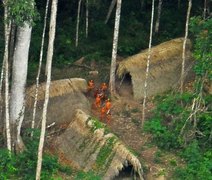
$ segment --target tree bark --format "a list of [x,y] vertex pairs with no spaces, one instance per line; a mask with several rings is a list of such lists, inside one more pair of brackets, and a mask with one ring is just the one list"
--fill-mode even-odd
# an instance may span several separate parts
[[20,134],[16,134],[21,131],[15,128],[21,127],[22,126],[18,123],[22,123],[24,117],[25,95],[25,89],[27,74],[28,63],[29,45],[30,47],[31,33],[32,27],[29,26],[29,24],[25,23],[23,27],[18,27],[17,30],[17,37],[15,49],[14,54],[13,64],[12,79],[11,93],[10,106],[10,113],[12,128],[13,126],[12,133],[13,145],[19,149],[21,150],[23,146],[21,139]]
[[8,64],[9,68],[8,66],[9,76],[8,74],[10,80],[12,69],[12,65],[14,53],[15,40],[16,30],[16,25],[13,23],[11,23],[11,30],[10,34],[9,47],[9,57]]
[[181,0],[178,0],[178,9],[180,9],[181,4]]
[[52,0],[51,14],[49,35],[49,39],[47,55],[48,66],[47,77],[45,94],[45,98],[43,108],[42,119],[41,132],[38,150],[38,156],[36,174],[36,180],[40,180],[41,169],[42,163],[42,158],[45,135],[46,125],[46,120],[47,110],[49,98],[49,91],[51,79],[51,70],[53,53],[54,45],[55,34],[56,24],[57,5],[57,0]]
[[185,35],[183,45],[182,59],[182,63],[181,76],[180,91],[182,95],[183,92],[184,79],[185,69],[185,59],[186,45],[188,34],[188,29],[190,14],[191,9],[192,5],[192,0],[189,0],[189,2],[187,12],[186,22],[185,31]]
[[117,3],[117,0],[112,0],[110,6],[105,20],[105,24],[107,24],[108,21],[114,8],[116,3]]
[[86,39],[88,36],[88,32],[89,20],[88,22],[89,18],[89,11],[88,7],[89,9],[89,4],[88,0],[86,0]]
[[143,10],[145,2],[145,0],[140,0],[141,10]]
[[118,42],[119,28],[120,22],[121,10],[121,6],[122,0],[117,0],[116,14],[115,19],[115,25],[114,30],[113,43],[112,56],[110,72],[110,92],[113,97],[116,93],[115,84],[115,76],[116,64],[117,50]]
[[5,62],[3,58],[2,68],[1,66],[1,72],[0,85],[0,103],[2,100],[2,90],[3,84],[4,74],[5,66]]
[[155,33],[158,33],[160,24],[161,11],[162,7],[162,0],[159,0],[158,7],[158,14],[155,26]]
[[81,4],[82,0],[80,0],[78,1],[78,5],[77,18],[76,31],[76,39],[75,46],[78,47],[79,32],[79,28],[80,16]]
[[154,16],[154,0],[152,0],[152,6],[151,21],[150,31],[149,44],[148,53],[147,62],[146,75],[144,85],[144,96],[143,103],[142,118],[142,127],[143,127],[145,120],[145,115],[146,105],[147,89],[148,81],[149,73],[149,69],[151,57],[151,53],[152,39],[153,26]]
[[4,2],[5,8],[4,6],[4,11],[5,29],[5,45],[4,58],[3,62],[5,62],[5,120],[6,128],[7,144],[7,148],[10,152],[12,150],[11,145],[11,135],[10,130],[9,113],[9,79],[8,72],[9,68],[8,68],[9,50],[9,41],[11,26],[11,21],[8,22],[6,21],[8,16],[8,9],[7,5],[5,5],[5,0]]
[[[33,114],[31,128],[34,129],[35,123],[36,108],[37,106],[38,93],[39,83],[40,74],[42,65],[43,54],[43,50],[45,37],[46,26],[47,20],[48,8],[49,4],[49,0],[47,0],[46,5],[45,14],[44,21],[44,25],[42,35],[42,39],[40,52],[39,63],[38,71],[36,79],[36,84],[35,95],[35,99],[33,109]],[[33,131],[31,135],[33,136]]]
[[204,0],[204,6],[203,17],[204,21],[206,19],[207,5],[207,0]]

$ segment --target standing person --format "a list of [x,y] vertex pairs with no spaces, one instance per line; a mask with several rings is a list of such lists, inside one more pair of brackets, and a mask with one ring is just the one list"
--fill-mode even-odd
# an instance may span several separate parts
[[95,88],[95,84],[93,80],[89,80],[87,90],[87,94],[90,94],[93,90]]

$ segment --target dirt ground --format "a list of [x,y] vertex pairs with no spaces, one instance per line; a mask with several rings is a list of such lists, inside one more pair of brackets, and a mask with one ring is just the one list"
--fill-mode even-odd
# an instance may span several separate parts
[[[151,144],[151,136],[143,132],[141,127],[142,111],[143,104],[142,100],[138,101],[134,100],[132,93],[132,88],[129,82],[124,82],[121,86],[121,90],[118,86],[118,96],[112,100],[111,121],[109,124],[105,119],[101,122],[106,123],[110,130],[122,140],[127,146],[140,160],[144,168],[145,174],[145,178],[148,180],[166,179],[169,175],[170,168],[167,163],[168,159],[165,159],[165,154],[159,159],[160,163],[156,163],[156,157],[159,151],[157,147]],[[147,102],[146,118],[148,119],[151,115],[151,111],[154,106],[150,98]],[[100,118],[100,110],[93,105],[92,110],[93,116]],[[89,97],[91,103],[94,103],[94,98]]]

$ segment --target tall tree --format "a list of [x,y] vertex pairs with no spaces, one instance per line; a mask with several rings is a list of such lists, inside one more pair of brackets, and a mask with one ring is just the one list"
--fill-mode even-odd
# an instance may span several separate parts
[[10,152],[12,150],[11,145],[11,137],[10,130],[9,113],[9,83],[8,68],[9,50],[9,41],[11,26],[11,21],[7,22],[8,16],[8,8],[6,4],[6,1],[4,1],[4,11],[5,29],[5,45],[4,58],[3,62],[5,62],[5,119],[6,129],[7,143],[7,147]]
[[162,0],[159,0],[158,5],[158,11],[157,18],[155,26],[155,33],[158,33],[160,24],[161,11],[162,7]]
[[76,35],[75,46],[77,47],[78,46],[79,32],[79,28],[80,16],[81,4],[82,0],[79,0],[78,3],[77,19],[76,30]]
[[152,5],[151,20],[150,30],[149,45],[148,52],[147,63],[146,72],[145,76],[146,74],[144,85],[144,97],[143,102],[142,117],[142,127],[143,127],[145,119],[146,102],[147,92],[148,79],[149,75],[149,69],[151,57],[151,53],[152,41],[153,23],[154,19],[154,0],[152,0]]
[[118,42],[119,28],[120,22],[121,10],[121,6],[122,0],[117,0],[116,12],[115,21],[114,31],[113,42],[112,56],[110,72],[110,92],[113,97],[116,93],[115,84],[115,76],[116,64],[117,50]]
[[[25,104],[25,90],[27,74],[28,64],[28,57],[31,38],[31,34],[32,28],[31,23],[33,20],[31,14],[33,14],[34,8],[34,0],[30,0],[25,3],[27,4],[22,4],[22,2],[15,4],[15,2],[11,1],[10,2],[10,3],[14,3],[12,8],[11,9],[15,12],[17,6],[24,6],[24,8],[23,12],[17,12],[19,13],[16,18],[18,24],[17,31],[17,37],[16,41],[13,61],[12,80],[11,90],[10,107],[10,119],[12,127],[12,140],[14,147],[15,145],[15,150],[19,151],[24,149],[23,143],[20,134],[21,127],[24,116]],[[30,11],[28,12],[26,11],[26,7]]]
[[203,19],[206,19],[207,6],[207,0],[204,0],[204,8],[203,15]]
[[186,19],[185,34],[183,45],[182,59],[182,63],[181,76],[180,91],[182,95],[183,91],[184,79],[185,73],[185,61],[186,57],[185,53],[186,51],[186,46],[188,34],[188,29],[190,14],[191,9],[192,5],[192,0],[189,0],[188,6]]
[[5,66],[5,62],[3,59],[1,70],[0,84],[0,103],[2,100],[2,90],[3,84],[4,74]]
[[89,8],[88,10],[89,6],[89,2],[90,1],[86,0],[86,39],[88,37],[88,33],[89,19]]
[[180,9],[181,4],[181,0],[178,0],[178,9]]
[[47,110],[49,99],[49,91],[51,79],[51,73],[52,61],[54,45],[55,34],[56,26],[57,5],[57,0],[52,0],[51,13],[50,23],[49,34],[49,39],[47,55],[48,66],[47,71],[47,78],[46,83],[45,98],[43,107],[42,120],[41,129],[40,142],[39,140],[38,155],[37,165],[36,174],[36,180],[40,180],[41,169],[42,163],[42,158],[44,142],[45,137],[46,123]]
[[116,3],[117,3],[117,0],[112,0],[110,6],[105,20],[105,24],[107,24],[108,21],[114,8]]
[[[34,129],[35,121],[36,109],[37,105],[38,91],[39,85],[39,81],[41,70],[43,55],[43,51],[45,36],[46,26],[47,20],[48,8],[49,4],[49,0],[47,0],[46,4],[45,15],[44,20],[44,24],[42,36],[41,48],[40,51],[39,64],[38,71],[36,79],[36,84],[35,95],[35,99],[33,109],[33,114],[31,128]],[[30,135],[33,135],[33,131],[32,134]]]

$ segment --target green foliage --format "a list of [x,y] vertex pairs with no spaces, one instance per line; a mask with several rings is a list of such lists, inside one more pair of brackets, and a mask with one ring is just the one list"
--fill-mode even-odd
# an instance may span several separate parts
[[183,179],[190,180],[195,179],[200,180],[204,179],[207,180],[211,180],[212,178],[212,151],[210,150],[203,153],[201,151],[197,141],[193,141],[181,154],[181,156],[186,160],[187,164],[187,166],[182,168],[180,167],[176,168],[174,175],[174,179]]
[[114,144],[117,140],[115,137],[110,137],[112,138],[108,138],[103,146],[100,150],[96,160],[96,165],[98,169],[102,169],[103,168],[107,165],[106,162],[110,156],[111,156]]
[[27,24],[33,25],[35,20],[38,19],[38,12],[37,12],[34,0],[8,0],[6,5],[9,7],[9,18],[15,23],[19,26],[23,26],[24,24],[25,23],[29,23]]
[[[153,141],[161,148],[168,150],[174,150],[179,153],[186,163],[186,167],[177,167],[174,174],[174,179],[185,179],[189,180],[196,179],[211,179],[212,169],[212,150],[211,152],[212,145],[210,136],[212,131],[212,117],[210,111],[201,111],[196,115],[197,121],[197,126],[195,130],[192,121],[187,121],[191,113],[191,109],[190,108],[195,97],[196,96],[192,94],[184,93],[183,95],[177,94],[169,94],[162,96],[156,98],[157,106],[153,113],[153,117],[148,121],[146,121],[144,128],[145,131],[152,133],[153,137]],[[204,101],[206,106],[210,105],[210,100],[205,100],[209,98],[206,96]],[[185,127],[183,136],[180,135],[182,130],[183,126]],[[156,162],[161,162],[157,155],[155,158]],[[197,131],[201,133],[191,133]],[[202,133],[203,135],[199,135]]]
[[162,152],[159,150],[155,152],[153,161],[156,163],[161,163]]
[[198,76],[202,77],[206,76],[207,78],[212,79],[212,31],[211,33],[212,25],[212,19],[210,18],[204,20],[200,17],[199,16],[197,17],[192,17],[190,21],[190,30],[192,34],[194,37],[194,52],[193,54],[196,60],[195,71],[197,75]]
[[[26,150],[16,155],[12,153],[10,153],[6,150],[2,149],[0,151],[0,179],[18,179],[20,178],[24,180],[34,180],[35,178],[36,169],[37,163],[37,154],[39,138],[40,131],[36,130],[34,130],[34,134],[33,138],[32,138],[28,136],[31,132],[31,130],[27,130],[29,131],[26,131],[26,135],[24,137],[24,141],[26,144]],[[43,155],[42,168],[41,179],[45,180],[47,179],[51,179],[56,172],[60,171],[69,174],[71,173],[71,171],[68,167],[62,166],[58,163],[58,159],[56,157],[48,155],[49,154],[45,154]]]
[[85,172],[81,171],[79,172],[78,172],[74,179],[77,180],[100,180],[102,179],[98,176],[92,171]]
[[0,175],[0,179],[7,180],[5,179],[10,179],[14,176],[13,175],[17,173],[17,170],[14,163],[15,156],[14,155],[9,153],[8,151],[4,149],[0,149],[0,173],[1,171]]

